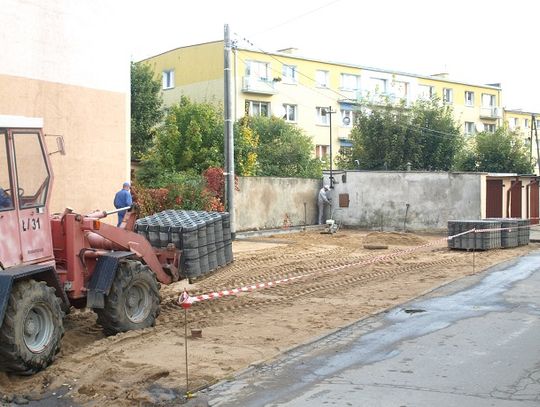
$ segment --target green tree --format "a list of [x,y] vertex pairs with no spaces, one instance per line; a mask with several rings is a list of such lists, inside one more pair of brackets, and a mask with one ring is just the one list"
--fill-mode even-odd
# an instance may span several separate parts
[[201,174],[203,170],[215,166],[221,167],[223,163],[223,120],[222,109],[212,104],[206,103],[194,103],[186,97],[182,97],[179,103],[170,107],[166,115],[163,125],[157,129],[152,148],[143,156],[141,169],[138,174],[140,181],[147,185],[161,183],[160,179],[174,177],[174,173],[187,171],[196,174]]
[[160,82],[154,79],[152,70],[149,65],[131,62],[131,152],[133,158],[140,158],[150,148],[156,127],[163,117],[162,104],[162,100],[160,92],[161,88]]
[[245,116],[235,123],[234,134],[234,151],[235,173],[240,176],[253,176],[257,174],[258,164],[258,160],[257,149],[259,145],[259,136],[250,126],[251,116]]
[[495,132],[482,132],[475,135],[469,146],[460,157],[457,166],[458,169],[465,171],[497,172],[508,173],[529,174],[533,172],[533,164],[529,153],[522,140],[517,133],[510,130],[506,127],[498,127]]
[[404,102],[396,104],[389,102],[379,105],[361,105],[356,112],[354,125],[350,135],[353,146],[349,149],[343,150],[339,153],[336,161],[341,168],[350,169],[359,167],[363,169],[381,169],[402,170],[406,169],[409,163],[412,169],[435,170],[448,170],[452,167],[455,157],[462,147],[463,139],[460,133],[458,125],[454,122],[451,109],[447,106],[442,105],[438,100],[434,99],[429,101],[417,101],[410,107],[405,106]]
[[277,117],[253,117],[249,122],[249,126],[259,138],[259,144],[257,150],[258,170],[256,175],[268,176],[318,178],[322,175],[322,169],[320,160],[312,157],[314,146],[311,138],[305,134],[302,130],[292,125]]
[[451,107],[447,105],[442,105],[438,99],[433,99],[428,101],[419,100],[412,107],[412,118],[411,125],[414,131],[419,133],[415,138],[415,142],[419,144],[419,160],[413,164],[413,168],[440,170],[447,171],[453,168],[456,156],[460,153],[464,145],[464,140],[461,134],[459,125],[454,119]]

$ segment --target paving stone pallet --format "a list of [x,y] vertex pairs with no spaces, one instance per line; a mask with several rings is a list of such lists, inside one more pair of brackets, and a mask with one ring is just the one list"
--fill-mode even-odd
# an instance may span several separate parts
[[484,250],[515,247],[528,244],[530,240],[530,220],[517,218],[488,218],[481,220],[454,220],[448,221],[448,236],[455,235],[473,229],[506,229],[504,230],[496,230],[485,232],[470,233],[462,236],[459,236],[448,241],[448,247],[454,249],[479,250]]
[[180,210],[167,210],[137,220],[135,230],[147,238],[153,247],[165,248],[168,244],[172,243],[178,248],[182,250],[181,270],[183,275],[188,278],[193,278],[202,276],[233,261],[232,242],[230,226],[230,215],[226,212],[215,212]]
[[[487,250],[501,247],[501,232],[496,230],[487,232],[471,233],[456,237],[448,241],[448,247],[454,249],[479,250]],[[448,236],[455,235],[473,229],[498,229],[502,226],[500,221],[477,220],[450,220],[448,223]]]
[[484,220],[491,221],[500,221],[501,225],[501,228],[506,230],[501,230],[501,247],[504,248],[517,247],[519,244],[518,235],[520,231],[519,227],[519,223],[517,218],[488,218]]

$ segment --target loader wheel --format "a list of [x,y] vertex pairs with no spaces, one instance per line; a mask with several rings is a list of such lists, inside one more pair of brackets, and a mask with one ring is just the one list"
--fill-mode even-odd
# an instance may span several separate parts
[[61,339],[64,333],[63,320],[64,313],[61,308],[61,300],[55,294],[54,288],[47,286],[45,282],[32,280],[24,280],[16,283],[12,289],[0,333],[0,370],[26,375],[33,374],[46,367],[53,362],[60,348]]
[[122,332],[154,326],[156,319],[160,312],[160,304],[159,285],[154,274],[149,268],[138,261],[127,260],[120,263],[109,293],[105,300],[105,305],[103,309],[94,309],[98,316],[97,322],[102,326],[105,334],[112,335]]

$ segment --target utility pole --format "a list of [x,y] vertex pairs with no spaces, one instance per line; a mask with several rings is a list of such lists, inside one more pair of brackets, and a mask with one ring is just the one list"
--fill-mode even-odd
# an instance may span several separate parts
[[332,110],[332,109],[331,105],[326,110],[326,114],[328,114],[329,118],[329,138],[330,136],[329,145],[329,150],[330,172],[330,187],[332,190],[334,182],[333,175],[333,161],[332,140],[332,114],[337,112]]
[[532,163],[533,153],[533,137],[534,115],[531,115],[531,124],[530,128],[531,128],[529,140],[529,157]]
[[[536,118],[534,114],[531,117],[531,137],[534,129],[534,131],[537,154],[537,161],[539,172],[540,175],[540,149],[539,145],[537,127]],[[531,138],[531,143],[532,141],[532,136]]]
[[234,240],[236,228],[235,225],[234,202],[235,179],[234,172],[234,145],[233,122],[232,108],[233,100],[233,95],[231,65],[231,42],[229,28],[228,24],[225,24],[224,29],[224,119],[225,127],[224,131],[225,173],[225,186],[226,196],[225,200],[226,208],[230,215],[230,220],[231,236]]

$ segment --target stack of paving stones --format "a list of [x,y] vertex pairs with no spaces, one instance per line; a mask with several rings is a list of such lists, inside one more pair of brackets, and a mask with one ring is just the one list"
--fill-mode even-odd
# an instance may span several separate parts
[[528,245],[530,241],[530,226],[531,224],[530,219],[518,219],[518,228],[519,226],[518,235],[518,245],[520,246],[524,245]]
[[136,232],[144,236],[154,248],[165,248],[172,242],[176,248],[182,250],[181,267],[182,275],[187,278],[195,278],[203,276],[208,273],[233,261],[232,244],[229,213],[179,210],[168,210],[137,220],[135,227]]
[[[487,232],[468,233],[454,238],[448,241],[448,247],[454,249],[477,250],[485,250],[501,248],[501,230],[495,230]],[[482,229],[501,229],[501,224],[500,220],[493,221],[491,220],[452,220],[448,222],[448,236],[452,236],[473,229],[479,230]]]
[[517,247],[519,243],[518,236],[520,232],[519,225],[519,219],[515,218],[488,218],[484,220],[491,221],[499,221],[501,224],[501,228],[506,230],[501,230],[501,247],[506,248]]

